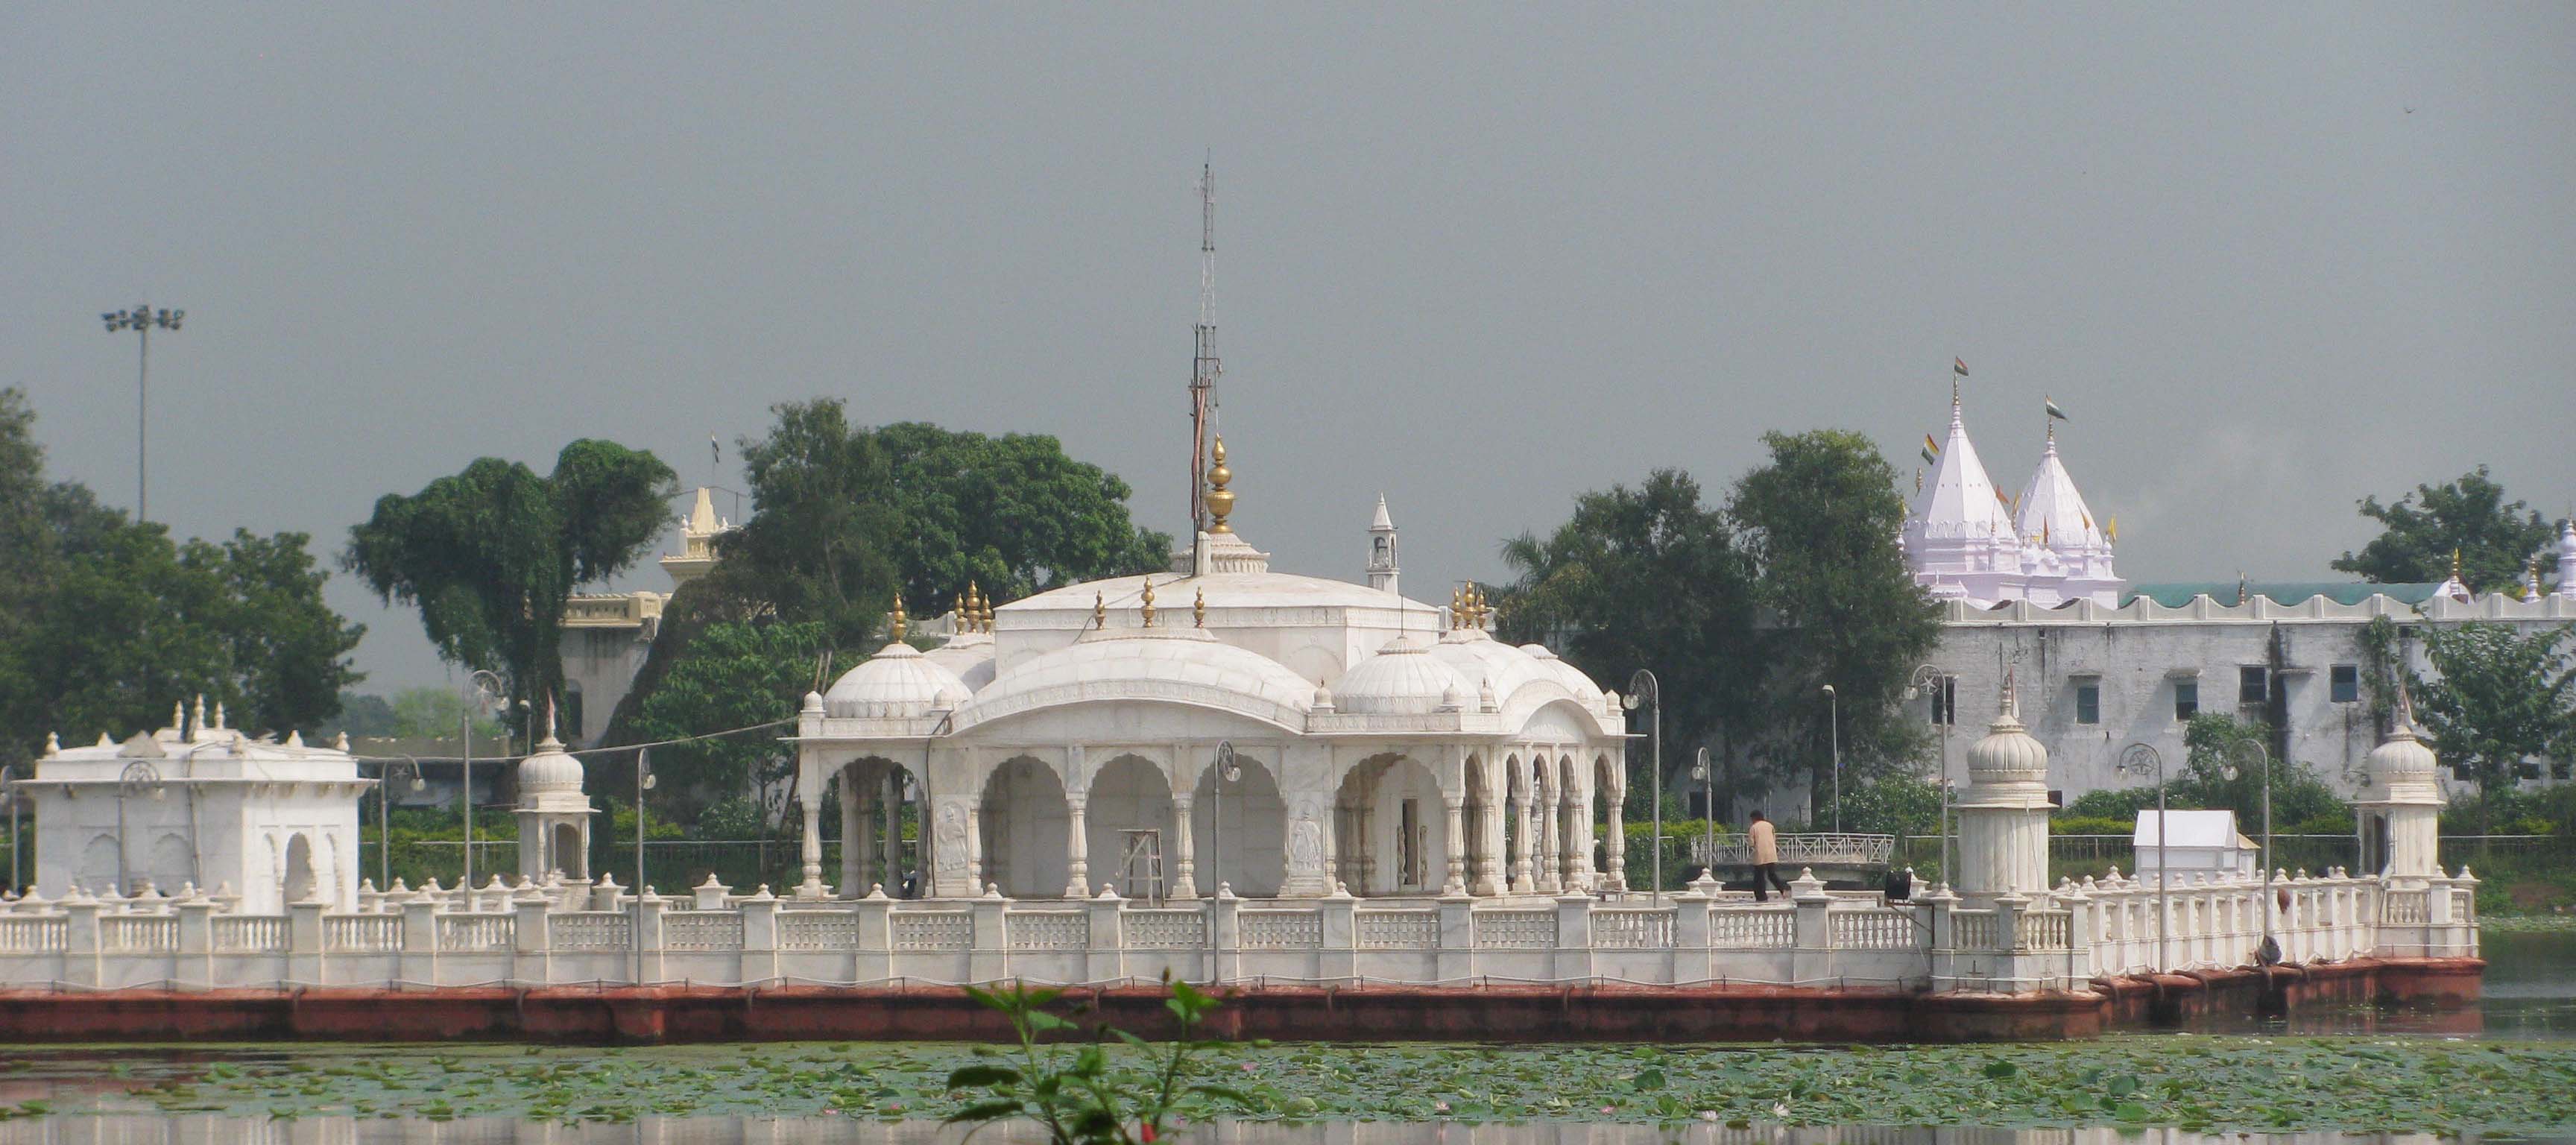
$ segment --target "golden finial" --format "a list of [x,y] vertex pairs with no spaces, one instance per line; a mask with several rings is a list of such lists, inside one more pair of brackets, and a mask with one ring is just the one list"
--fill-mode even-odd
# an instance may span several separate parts
[[1194,597],[1193,608],[1194,627],[1205,628],[1206,604],[1203,587],[1196,590]]
[[2117,518],[2114,514],[2108,520],[2106,528],[2106,539],[2112,542],[2116,542],[2118,538]]
[[1105,628],[1105,599],[1101,593],[1095,592],[1095,606],[1093,612],[1093,628],[1098,629]]
[[1143,626],[1152,628],[1156,612],[1154,605],[1155,597],[1152,582],[1148,578],[1143,581],[1141,589],[1141,615]]
[[2455,580],[2460,579],[2462,563],[2462,549],[2455,547],[2452,559],[2450,577]]
[[994,607],[991,598],[987,597],[982,600],[979,618],[980,630],[989,633],[993,631],[994,619]]
[[1473,596],[1473,606],[1477,627],[1481,629],[1486,627],[1486,622],[1491,613],[1486,596],[1479,585],[1470,585]]
[[1453,586],[1451,606],[1449,612],[1450,627],[1454,628],[1464,627],[1465,603],[1463,586]]
[[1226,450],[1221,434],[1214,439],[1211,456],[1214,463],[1207,475],[1210,487],[1203,499],[1214,520],[1208,531],[1213,534],[1232,533],[1228,518],[1235,505],[1235,494],[1228,489],[1232,474],[1226,463]]
[[894,599],[894,606],[889,616],[889,626],[892,642],[901,643],[905,641],[908,628],[908,621],[899,591]]
[[956,598],[953,613],[956,618],[955,633],[961,635],[973,632],[973,615],[965,595],[961,593]]
[[982,599],[979,587],[975,581],[970,580],[967,596],[967,609],[966,616],[969,631],[982,631],[980,624]]

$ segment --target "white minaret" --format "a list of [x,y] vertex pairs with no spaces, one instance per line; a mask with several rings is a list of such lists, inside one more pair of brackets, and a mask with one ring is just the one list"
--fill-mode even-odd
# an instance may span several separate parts
[[1938,599],[1965,599],[1982,608],[2019,596],[2027,581],[2022,544],[2008,504],[1992,483],[1965,431],[1960,398],[1954,381],[1953,404],[1947,439],[1924,486],[1914,499],[1901,541],[1916,581]]
[[2025,555],[2042,555],[2056,580],[2052,585],[2029,585],[2026,595],[2039,604],[2051,606],[2071,600],[2088,599],[2105,608],[2117,607],[2123,584],[2114,571],[2113,547],[2101,522],[2095,518],[2063,463],[2055,442],[2053,421],[2046,436],[2044,452],[2016,504],[2015,527],[2025,546]]
[[1397,529],[1392,523],[1385,497],[1380,494],[1370,528],[1370,549],[1366,566],[1367,582],[1371,588],[1391,593],[1399,592],[1399,567]]
[[2557,595],[2576,600],[2576,517],[2572,517],[2569,521],[2563,524],[2558,544],[2557,571],[2558,576]]
[[2445,802],[2436,777],[2437,754],[2421,741],[2413,722],[2411,702],[2401,685],[2397,712],[2391,734],[2366,757],[2367,797],[2353,802],[2363,826],[2365,873],[2404,878],[2439,877],[2438,819]]
[[547,733],[533,754],[521,761],[517,768],[520,874],[532,879],[543,879],[549,872],[559,871],[568,879],[586,879],[593,809],[583,791],[584,769],[579,760],[568,753],[556,734],[552,701],[547,708]]
[[2013,678],[2007,674],[1999,713],[1988,733],[1968,750],[1969,782],[1958,803],[1960,872],[1957,890],[1965,899],[1989,899],[2007,894],[2029,896],[2048,889],[2048,832],[2047,749],[2019,722]]

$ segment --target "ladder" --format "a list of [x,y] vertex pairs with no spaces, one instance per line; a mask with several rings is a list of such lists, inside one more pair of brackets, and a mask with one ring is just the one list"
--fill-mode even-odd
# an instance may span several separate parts
[[1153,905],[1160,905],[1164,899],[1164,871],[1159,828],[1122,829],[1123,849],[1121,877],[1131,899],[1142,899]]

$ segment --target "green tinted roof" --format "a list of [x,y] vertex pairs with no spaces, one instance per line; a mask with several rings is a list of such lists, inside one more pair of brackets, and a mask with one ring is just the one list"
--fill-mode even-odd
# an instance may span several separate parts
[[[2418,605],[2433,596],[2438,583],[2292,582],[2255,581],[2244,584],[2247,595],[2267,597],[2279,605],[2296,605],[2321,595],[2341,605],[2357,605],[2373,594],[2384,595],[2403,604]],[[2123,605],[2143,595],[2167,607],[2186,607],[2195,596],[2206,595],[2219,603],[2231,605],[2237,600],[2239,581],[2144,583],[2132,584],[2122,598]]]

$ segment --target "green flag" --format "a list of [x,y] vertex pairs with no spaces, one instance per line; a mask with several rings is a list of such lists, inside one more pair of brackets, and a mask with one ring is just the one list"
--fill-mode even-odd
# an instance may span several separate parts
[[2047,418],[2057,420],[2072,420],[2051,399],[2044,396],[2044,404]]

